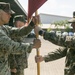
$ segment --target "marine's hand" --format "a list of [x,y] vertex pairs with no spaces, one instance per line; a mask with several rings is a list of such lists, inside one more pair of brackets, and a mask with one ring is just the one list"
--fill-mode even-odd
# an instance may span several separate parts
[[40,48],[41,46],[41,41],[38,39],[34,39],[33,42],[33,48]]
[[41,27],[37,26],[35,26],[34,31],[36,35],[38,35],[40,30],[42,30]]
[[32,18],[29,23],[29,25],[33,27],[34,29],[35,27],[35,25],[33,21],[32,22]]
[[44,59],[41,55],[39,56],[35,56],[35,61],[36,63],[44,61]]
[[17,71],[17,69],[15,68],[10,70],[12,71],[10,72],[16,73]]

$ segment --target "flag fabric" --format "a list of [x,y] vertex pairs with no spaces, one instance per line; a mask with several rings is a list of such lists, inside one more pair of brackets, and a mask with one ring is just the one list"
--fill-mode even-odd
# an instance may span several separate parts
[[45,3],[47,0],[29,0],[28,3],[28,19],[31,18],[32,14]]

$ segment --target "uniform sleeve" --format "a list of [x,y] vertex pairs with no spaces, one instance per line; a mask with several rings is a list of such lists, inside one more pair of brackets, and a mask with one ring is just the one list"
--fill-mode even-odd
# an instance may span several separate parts
[[9,29],[10,31],[10,36],[13,37],[19,37],[24,36],[30,33],[33,28],[33,27],[29,25],[30,26],[25,27],[25,26],[20,28],[20,29],[14,27],[13,29],[13,27]]
[[49,41],[53,43],[54,44],[61,46],[65,46],[66,47],[65,38],[66,37],[58,36],[54,33],[52,33],[44,32],[44,36],[43,34],[44,39]]
[[22,43],[16,42],[10,39],[4,32],[0,31],[0,50],[3,50],[10,53],[12,52],[13,53],[20,53],[27,52],[27,51],[30,46],[30,44],[28,43]]
[[44,61],[46,62],[56,60],[61,58],[65,56],[66,56],[67,50],[67,48],[65,47],[61,47],[63,48],[60,48],[53,52],[48,53],[48,55],[44,56]]

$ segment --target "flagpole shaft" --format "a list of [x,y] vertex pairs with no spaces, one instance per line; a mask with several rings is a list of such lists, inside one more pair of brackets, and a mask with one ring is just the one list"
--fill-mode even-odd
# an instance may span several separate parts
[[[40,63],[37,63],[37,75],[40,75]],[[40,54],[39,49],[36,49],[36,53],[38,57]],[[35,13],[35,18],[37,18],[38,12],[37,10]],[[36,19],[36,24],[38,27],[38,19]],[[39,35],[37,33],[36,38],[39,38]]]
[[[37,75],[40,75],[40,63],[37,63]],[[37,56],[39,56],[39,54],[40,54],[38,49],[35,51],[37,52]]]

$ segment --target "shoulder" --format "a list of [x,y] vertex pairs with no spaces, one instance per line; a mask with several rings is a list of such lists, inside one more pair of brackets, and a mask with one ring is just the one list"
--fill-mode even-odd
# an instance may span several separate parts
[[5,28],[11,28],[13,27],[6,25],[4,25],[0,27],[7,29]]

